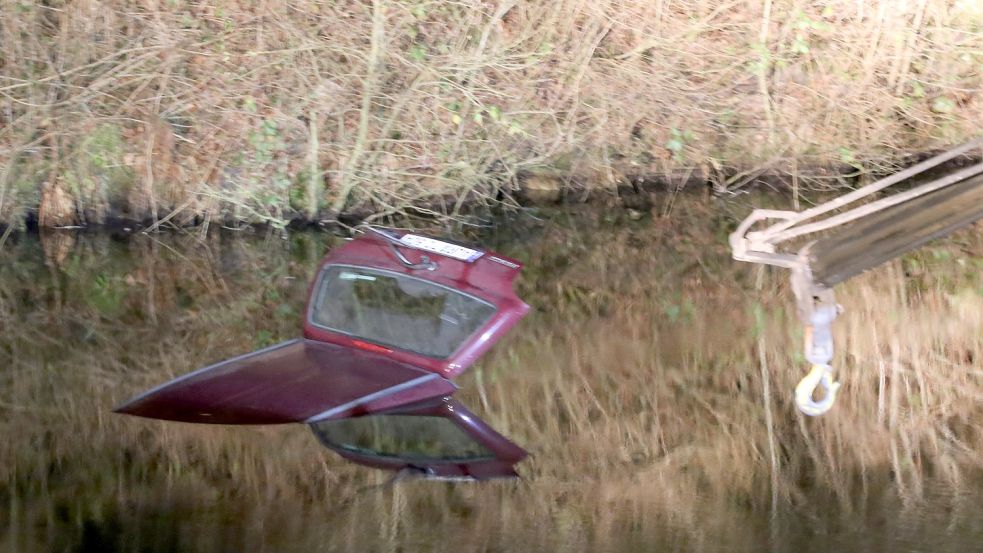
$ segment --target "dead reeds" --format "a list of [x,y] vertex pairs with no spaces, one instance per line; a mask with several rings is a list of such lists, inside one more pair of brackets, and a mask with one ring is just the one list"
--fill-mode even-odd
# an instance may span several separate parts
[[715,181],[719,190],[738,185],[757,169],[784,171],[817,166],[882,171],[904,162],[903,154],[962,141],[983,117],[980,99],[981,10],[976,2],[959,0],[906,2],[750,1],[679,4],[664,2],[510,2],[322,1],[186,4],[97,1],[35,3],[1,0],[0,11],[0,223],[19,225],[29,216],[49,225],[92,224],[117,218],[182,225],[233,220],[282,224],[293,218],[331,218],[343,211],[376,217],[409,211],[452,217],[466,204],[494,203],[517,187],[517,177],[548,169],[576,190],[615,186],[629,175],[671,174],[682,167]]

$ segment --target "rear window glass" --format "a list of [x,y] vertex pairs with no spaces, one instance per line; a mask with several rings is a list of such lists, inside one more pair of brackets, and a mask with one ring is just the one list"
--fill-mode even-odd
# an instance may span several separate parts
[[458,426],[444,417],[411,415],[375,415],[354,418],[319,422],[311,425],[313,430],[326,446],[341,449],[364,455],[422,461],[467,461],[494,457],[493,453],[470,437]]
[[455,290],[413,277],[381,270],[335,265],[326,268],[320,280],[311,314],[312,322],[319,326],[373,342],[437,358],[448,358],[495,313],[495,306]]

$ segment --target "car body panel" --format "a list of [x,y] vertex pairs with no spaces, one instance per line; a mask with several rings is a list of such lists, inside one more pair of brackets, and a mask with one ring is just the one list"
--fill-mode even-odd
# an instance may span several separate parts
[[367,412],[373,409],[385,409],[402,403],[451,394],[457,389],[453,383],[434,374],[376,353],[332,344],[298,339],[224,361],[178,378],[133,399],[117,408],[117,412],[145,417],[184,422],[219,424],[276,424],[308,421]]

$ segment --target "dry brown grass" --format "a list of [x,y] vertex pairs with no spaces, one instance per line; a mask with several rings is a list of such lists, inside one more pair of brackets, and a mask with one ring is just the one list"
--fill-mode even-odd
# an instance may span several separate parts
[[[983,233],[972,229],[847,284],[839,297],[848,310],[837,323],[837,367],[845,386],[833,412],[813,420],[795,412],[790,393],[806,368],[800,357],[801,339],[784,276],[733,265],[723,244],[722,213],[690,200],[677,203],[671,220],[609,223],[597,212],[557,220],[535,240],[507,247],[516,256],[533,260],[522,279],[522,293],[537,309],[522,328],[462,381],[461,399],[499,430],[532,451],[521,482],[455,486],[413,483],[366,492],[364,487],[385,482],[385,474],[342,463],[300,427],[253,429],[169,424],[111,415],[110,406],[143,389],[221,357],[295,335],[307,279],[325,244],[309,236],[296,236],[290,255],[279,240],[145,239],[122,245],[103,237],[72,242],[55,235],[43,235],[44,257],[22,238],[0,251],[0,365],[6,367],[0,389],[0,500],[11,506],[0,522],[11,548],[56,550],[93,527],[119,540],[121,550],[176,550],[162,536],[190,549],[244,549],[309,550],[329,543],[338,550],[389,550],[423,544],[436,550],[615,549],[656,545],[675,550],[709,550],[723,538],[737,550],[756,550],[775,527],[767,521],[772,508],[795,535],[862,527],[889,536],[976,520],[964,494],[978,483],[983,436],[980,421],[983,290]],[[863,521],[918,506],[931,514],[866,528]],[[768,377],[777,469],[773,474],[763,398],[763,375]]]
[[497,190],[514,188],[516,174],[548,168],[582,187],[611,187],[627,175],[668,173],[683,166],[720,179],[754,166],[778,169],[845,163],[882,171],[900,162],[902,153],[950,144],[977,133],[983,110],[979,97],[983,12],[973,0],[925,0],[906,2],[771,0],[675,3],[660,1],[455,2],[403,0],[185,3],[57,0],[41,3],[1,0],[0,17],[0,222],[16,223],[32,212],[47,223],[99,223],[109,216],[186,223],[229,219],[281,223],[295,216],[326,217],[337,211],[383,214],[403,212],[413,205],[443,215],[455,215],[463,202],[495,201]]

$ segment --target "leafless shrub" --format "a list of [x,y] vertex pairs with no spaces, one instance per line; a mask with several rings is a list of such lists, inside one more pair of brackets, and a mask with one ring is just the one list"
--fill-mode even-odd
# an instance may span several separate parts
[[[79,221],[97,221],[114,210],[130,218],[187,222],[231,219],[284,221],[299,215],[314,219],[358,209],[384,216],[422,205],[443,216],[456,214],[464,200],[495,202],[498,189],[514,187],[517,173],[547,167],[605,187],[626,175],[664,173],[685,165],[735,172],[763,165],[815,166],[842,163],[884,170],[901,161],[901,154],[954,142],[978,132],[981,40],[978,27],[983,16],[974,1],[929,0],[888,7],[888,3],[778,1],[681,4],[662,2],[527,2],[376,0],[371,2],[209,3],[48,2],[41,4],[1,0],[0,19],[0,221],[16,222],[38,206],[42,183],[56,183],[79,158],[110,160],[130,177],[102,185],[107,202],[92,204],[87,191],[66,186]],[[126,138],[116,151],[93,151],[82,146],[91,130],[109,125]]]

